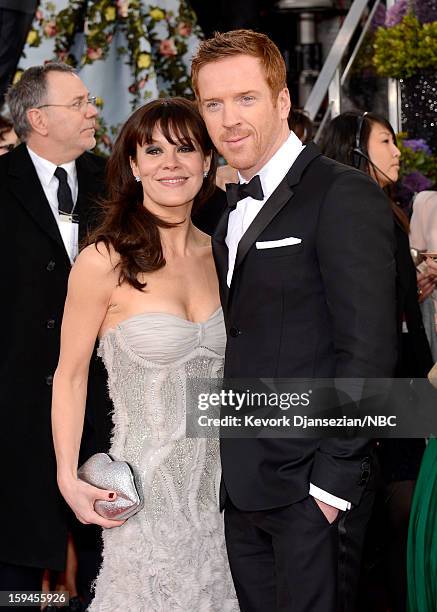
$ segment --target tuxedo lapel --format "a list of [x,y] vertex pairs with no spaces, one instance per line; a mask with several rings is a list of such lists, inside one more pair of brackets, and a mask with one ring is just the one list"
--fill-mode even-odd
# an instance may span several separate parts
[[314,143],[309,143],[300,154],[295,161],[284,179],[266,202],[239,242],[236,258],[234,273],[235,277],[235,271],[242,263],[249,250],[262,232],[293,196],[294,194],[292,187],[299,183],[303,172],[309,164],[317,157],[321,155],[320,151]]
[[258,237],[261,233],[269,224],[291,198],[293,196],[293,192],[286,181],[282,181],[278,187],[264,205],[244,234],[241,239],[238,246],[235,264],[235,271],[244,259],[247,253]]
[[56,242],[62,249],[67,259],[68,257],[59,229],[48,202],[34,166],[29,155],[25,144],[21,144],[14,151],[10,153],[11,159],[9,168],[10,182],[10,189],[38,226]]
[[[234,270],[233,279],[237,268],[241,265],[249,250],[262,232],[289,201],[293,198],[294,192],[292,188],[300,182],[302,174],[308,165],[322,153],[314,143],[309,143],[297,158],[284,179],[266,202],[239,242]],[[227,284],[228,260],[229,252],[225,241],[227,233],[229,216],[231,209],[227,207],[220,220],[212,239],[214,256],[219,278],[222,303],[223,307],[227,309],[232,291],[233,282],[230,289]]]
[[227,283],[228,261],[228,249],[225,241],[227,232],[229,216],[231,208],[227,207],[223,213],[218,223],[214,234],[212,237],[212,242],[214,258],[218,274],[222,305],[225,309],[227,305],[229,294],[229,289]]

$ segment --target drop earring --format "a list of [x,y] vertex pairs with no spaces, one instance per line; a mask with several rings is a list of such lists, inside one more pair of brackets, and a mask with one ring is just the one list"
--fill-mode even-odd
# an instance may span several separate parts
[[140,176],[134,176],[136,182],[141,182],[141,180]]
[[207,178],[208,174],[208,171],[204,171],[203,176],[205,178]]

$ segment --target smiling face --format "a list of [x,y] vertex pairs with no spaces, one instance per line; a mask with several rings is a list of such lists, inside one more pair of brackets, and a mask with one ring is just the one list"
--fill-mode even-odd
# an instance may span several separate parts
[[284,87],[274,99],[259,59],[248,55],[237,55],[209,63],[199,69],[197,84],[200,110],[213,143],[229,164],[240,171],[243,177],[249,179],[263,167],[286,140],[289,134],[287,119],[290,107],[288,90]]
[[[394,141],[393,135],[384,125],[377,123],[373,123],[371,129],[367,145],[368,155],[371,161],[375,164],[376,168],[369,164],[369,174],[383,187],[389,184],[390,180],[394,182],[398,179],[399,173],[400,151]],[[378,169],[384,173],[379,172]]]
[[136,159],[130,161],[133,175],[141,178],[144,196],[144,204],[150,211],[158,216],[162,216],[164,208],[173,208],[190,205],[191,206],[195,197],[201,189],[205,172],[209,170],[210,158],[205,158],[198,144],[193,140],[193,145],[178,141],[174,137],[174,144],[168,141],[159,128],[155,127],[150,144],[137,145]]

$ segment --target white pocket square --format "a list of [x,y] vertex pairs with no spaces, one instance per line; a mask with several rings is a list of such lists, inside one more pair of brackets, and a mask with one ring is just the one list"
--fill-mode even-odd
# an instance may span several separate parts
[[298,244],[302,242],[301,238],[291,237],[281,239],[269,241],[262,241],[256,242],[256,249],[268,249],[281,247]]

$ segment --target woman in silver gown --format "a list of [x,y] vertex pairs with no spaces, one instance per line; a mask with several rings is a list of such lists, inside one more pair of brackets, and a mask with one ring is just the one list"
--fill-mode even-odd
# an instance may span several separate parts
[[[124,610],[131,612],[224,612],[238,610],[225,550],[222,520],[217,503],[220,475],[218,439],[208,438],[185,438],[186,384],[189,378],[216,378],[222,376],[225,334],[210,239],[191,224],[191,212],[212,190],[216,165],[213,148],[199,113],[190,101],[176,98],[153,101],[135,112],[123,127],[108,165],[109,194],[104,220],[76,261],[71,274],[63,321],[61,353],[54,383],[53,404],[53,428],[60,491],[80,521],[104,526],[103,561],[90,610],[97,612]],[[139,472],[145,496],[145,508],[125,522],[106,520],[93,511],[96,499],[114,500],[114,492],[98,489],[77,479],[77,459],[83,423],[88,367],[97,336],[100,340],[99,351],[107,369],[109,390],[113,403],[113,429],[110,453],[116,458],[129,461]]]

